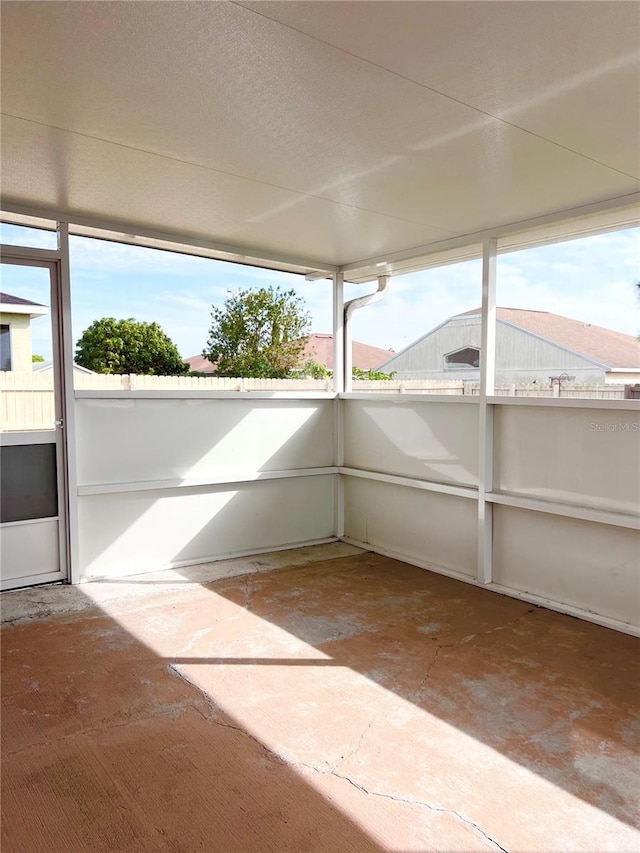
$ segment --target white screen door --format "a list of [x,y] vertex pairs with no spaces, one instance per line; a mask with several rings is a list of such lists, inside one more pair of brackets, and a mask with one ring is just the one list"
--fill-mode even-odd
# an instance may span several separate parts
[[57,311],[58,269],[56,262],[34,260],[15,256],[3,258],[1,266],[0,303],[0,586],[2,590],[67,579],[64,483],[64,451],[62,437],[62,399],[60,379],[60,341]]

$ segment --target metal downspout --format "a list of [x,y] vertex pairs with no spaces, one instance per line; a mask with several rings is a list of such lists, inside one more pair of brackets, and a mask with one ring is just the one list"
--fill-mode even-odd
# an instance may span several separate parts
[[343,325],[344,345],[344,367],[345,371],[344,380],[344,388],[345,392],[352,392],[352,375],[353,359],[352,348],[351,317],[354,311],[365,306],[383,299],[388,288],[389,283],[391,279],[391,275],[382,275],[377,278],[378,284],[378,289],[373,293],[347,301],[344,305],[344,321]]

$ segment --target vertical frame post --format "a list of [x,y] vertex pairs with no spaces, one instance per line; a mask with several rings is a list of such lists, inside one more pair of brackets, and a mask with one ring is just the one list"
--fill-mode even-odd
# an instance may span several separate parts
[[344,278],[342,273],[338,272],[333,275],[333,392],[342,394],[344,387]]
[[[343,401],[337,396],[333,401],[334,428],[334,466],[341,469],[344,465],[344,436]],[[344,497],[344,479],[342,474],[338,473],[334,475],[334,535],[340,539],[344,536],[345,524]]]
[[493,505],[485,496],[493,490],[494,408],[487,399],[495,393],[496,334],[496,315],[497,241],[494,237],[483,242],[481,334],[479,414],[479,454],[478,522],[477,533],[478,544],[477,565],[477,578],[480,583],[489,584],[493,579]]
[[[338,395],[344,391],[344,283],[343,274],[339,272],[333,275],[333,391]],[[334,424],[333,444],[334,450],[334,466],[341,467],[344,463],[344,450],[342,408],[342,402],[337,395],[333,402]],[[344,534],[344,483],[342,475],[336,474],[334,478],[334,535],[340,539]]]
[[71,584],[79,583],[79,572],[77,470],[75,415],[74,380],[73,369],[74,361],[71,308],[70,264],[69,259],[69,230],[67,222],[58,222],[58,249],[60,253],[59,268],[58,308],[59,326],[63,421],[64,427],[63,434],[66,481],[65,495],[66,499],[68,579]]

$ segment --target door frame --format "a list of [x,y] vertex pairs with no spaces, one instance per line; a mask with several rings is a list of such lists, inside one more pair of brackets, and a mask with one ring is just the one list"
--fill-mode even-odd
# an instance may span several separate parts
[[[54,443],[56,448],[56,476],[57,480],[59,571],[38,577],[31,585],[57,581],[74,582],[72,568],[73,564],[70,534],[71,505],[70,470],[69,460],[76,457],[70,440],[73,436],[73,364],[69,340],[70,326],[70,299],[68,271],[68,243],[59,228],[58,250],[52,250],[10,245],[0,245],[0,262],[14,265],[44,268],[49,270],[55,424],[53,441],[47,441],[51,433],[47,430],[5,432],[0,435],[0,444],[7,446],[23,444]],[[72,427],[70,437],[68,425]]]

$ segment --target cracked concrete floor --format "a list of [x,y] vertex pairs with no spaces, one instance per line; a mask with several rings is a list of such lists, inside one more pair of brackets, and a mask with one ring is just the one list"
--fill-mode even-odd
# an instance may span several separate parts
[[102,584],[5,594],[2,646],[3,851],[214,851],[218,853],[265,851],[393,851],[397,853],[508,851],[512,853],[636,853],[640,848],[638,825],[639,642],[633,638],[341,544]]

